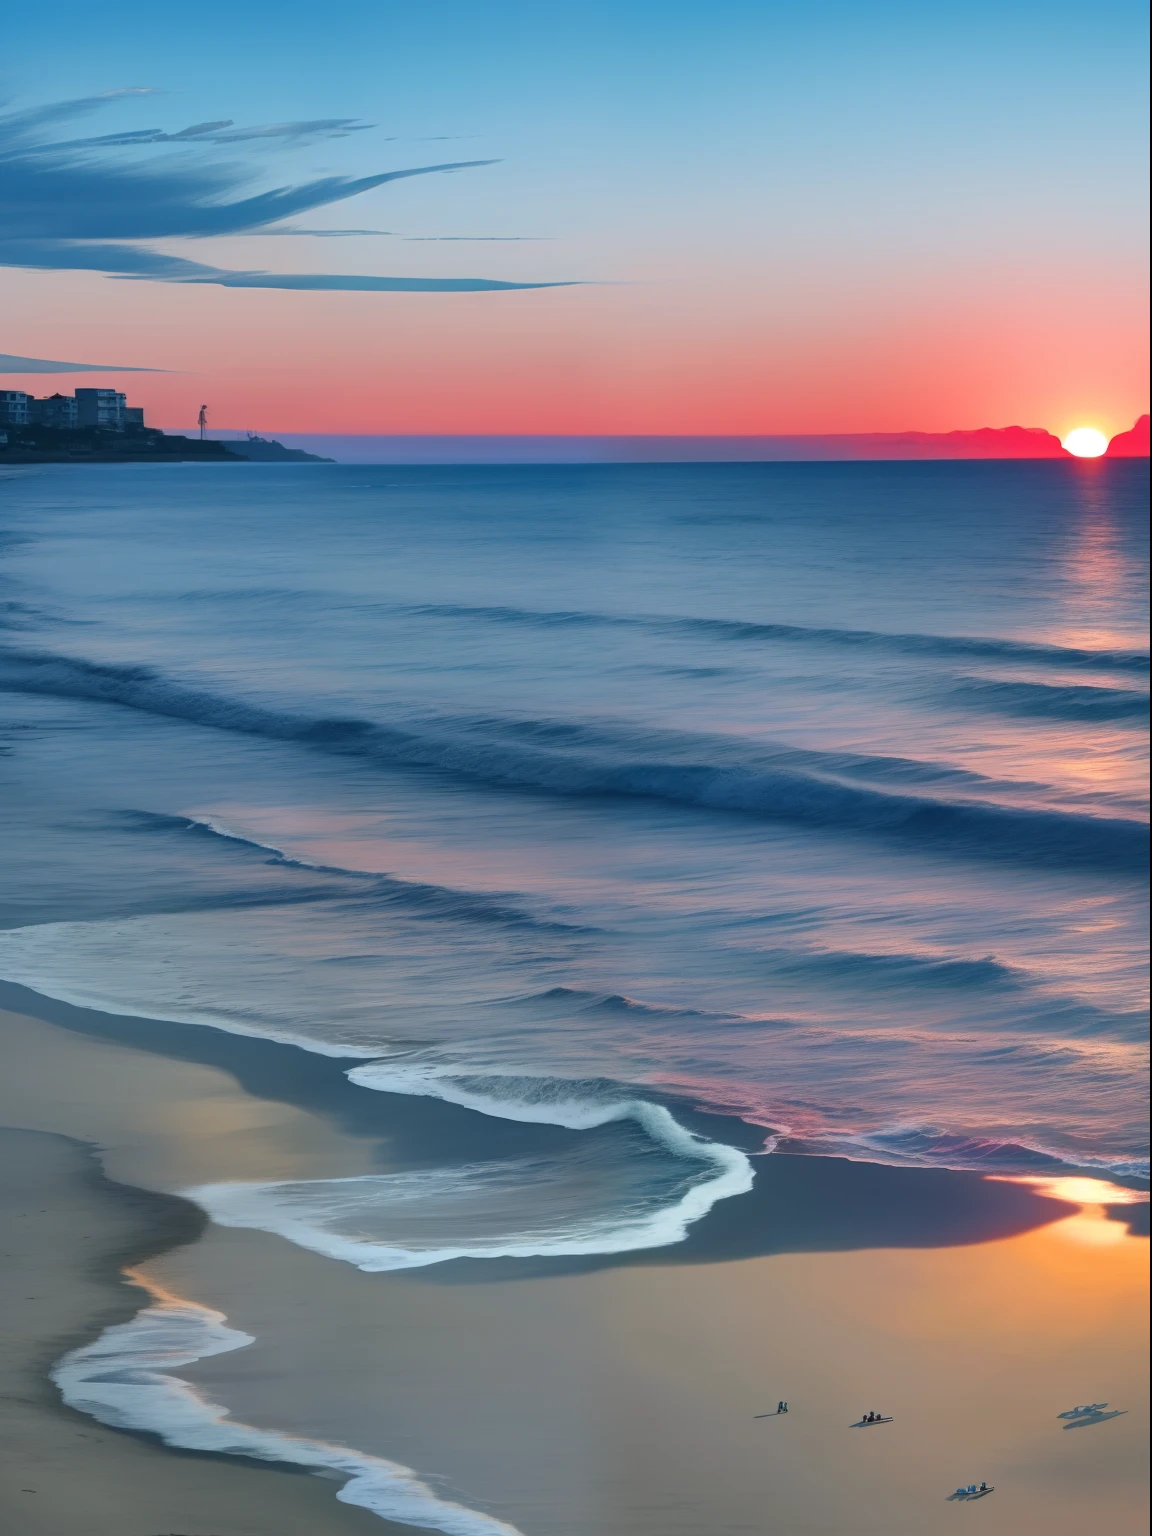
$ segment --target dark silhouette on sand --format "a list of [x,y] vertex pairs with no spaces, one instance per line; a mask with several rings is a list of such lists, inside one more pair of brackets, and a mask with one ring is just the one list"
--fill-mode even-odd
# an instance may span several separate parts
[[[718,1262],[785,1252],[847,1251],[877,1247],[926,1248],[980,1243],[1025,1232],[1063,1218],[1076,1208],[1017,1184],[984,1180],[980,1174],[925,1168],[898,1168],[828,1157],[775,1153],[757,1161],[755,1185],[748,1193],[723,1200],[691,1228],[685,1241],[667,1247],[574,1258],[459,1260],[434,1266],[423,1272],[432,1283],[483,1282],[541,1273],[582,1272],[607,1267]],[[270,1040],[230,1034],[207,1027],[112,1015],[47,998],[14,983],[0,983],[0,1004],[83,1033],[176,1059],[212,1065],[229,1073],[249,1094],[266,1100],[294,1104],[332,1121],[348,1134],[387,1143],[389,1166],[425,1167],[462,1161],[554,1153],[575,1145],[586,1132],[502,1120],[442,1101],[379,1092],[351,1083],[345,1074],[353,1058],[331,1059]],[[737,1119],[704,1114],[676,1104],[676,1117],[691,1130],[752,1152],[762,1145],[764,1132]]]

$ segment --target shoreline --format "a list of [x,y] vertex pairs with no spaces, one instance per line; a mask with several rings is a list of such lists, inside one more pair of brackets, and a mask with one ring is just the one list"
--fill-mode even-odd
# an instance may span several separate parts
[[216,1536],[252,1536],[274,1529],[288,1536],[308,1536],[320,1529],[352,1533],[406,1529],[334,1501],[331,1489],[299,1467],[172,1449],[153,1434],[109,1427],[63,1403],[49,1373],[63,1355],[137,1316],[147,1301],[123,1271],[193,1244],[209,1223],[190,1201],[112,1180],[99,1170],[97,1150],[63,1134],[0,1127],[0,1200],[10,1243],[0,1277],[3,1340],[0,1400],[4,1453],[0,1458],[0,1509],[19,1536],[56,1536],[81,1529],[88,1536],[143,1536],[193,1525]]
[[50,1371],[62,1355],[88,1342],[96,1331],[128,1321],[140,1310],[139,1293],[124,1273],[201,1237],[211,1221],[191,1200],[112,1180],[102,1171],[96,1147],[60,1132],[27,1131],[0,1122],[0,1164],[4,1177],[19,1180],[30,1159],[57,1155],[43,1144],[53,1142],[65,1147],[75,1166],[68,1176],[79,1190],[95,1199],[117,1204],[125,1217],[121,1243],[106,1248],[87,1263],[91,1273],[108,1297],[104,1311],[77,1325],[73,1331],[44,1341],[38,1362],[47,1397],[59,1408],[58,1394],[50,1382]]
[[[583,1272],[616,1265],[653,1266],[733,1261],[772,1253],[965,1245],[1007,1237],[1059,1220],[1075,1208],[1028,1185],[987,1179],[979,1172],[893,1165],[779,1150],[754,1158],[755,1178],[751,1191],[721,1199],[673,1245],[612,1253],[534,1258],[458,1259],[430,1266],[431,1279],[500,1279],[533,1273]],[[347,1142],[358,1165],[343,1172],[398,1171],[475,1160],[551,1153],[578,1146],[588,1132],[553,1125],[504,1120],[438,1099],[380,1091],[350,1082],[345,1073],[357,1058],[329,1057],[285,1042],[198,1025],[112,1014],[51,998],[19,984],[0,980],[0,1006],[81,1035],[226,1074],[243,1094],[320,1119]],[[763,1147],[764,1128],[677,1104],[673,1112],[686,1129],[754,1155]],[[1108,1209],[1127,1224],[1146,1218],[1148,1206],[1118,1205]],[[1142,1189],[1141,1180],[1107,1176],[1116,1185]],[[234,1170],[219,1177],[260,1177]]]
[[[0,1526],[24,1536],[331,1536],[393,1525],[460,1536],[944,1536],[974,1518],[985,1536],[1133,1536],[1146,1530],[1147,1330],[1146,1152],[1143,882],[1116,873],[1147,835],[1138,708],[1146,666],[1143,466],[982,465],[326,471],[245,476],[0,467],[12,504],[4,821],[12,854],[0,946],[0,998],[0,1111],[6,1167],[11,1330]],[[123,1277],[99,1257],[135,1260],[171,1193],[212,1218]],[[995,1487],[976,1515],[953,1514],[957,1486]]]
[[[1015,1536],[1028,1499],[1055,1500],[1041,1491],[1068,1453],[1042,1421],[1004,1462],[1020,1411],[1042,1419],[1090,1379],[1138,1412],[1132,1383],[1117,1379],[1116,1328],[1131,1340],[1131,1272],[1140,1255],[1120,1224],[1148,1208],[1127,1206],[1096,1216],[1105,1251],[1070,1244],[1077,1208],[974,1175],[896,1169],[775,1153],[758,1162],[760,1239],[751,1252],[727,1244],[713,1217],[747,1196],[723,1201],[680,1245],[582,1260],[456,1260],[398,1274],[367,1274],[260,1231],[203,1226],[200,1238],[145,1261],[146,1286],[220,1313],[255,1342],[177,1370],[179,1377],[246,1423],[404,1463],[465,1509],[489,1510],[529,1536],[706,1536],[744,1528],[764,1475],[783,1488],[788,1536],[848,1529],[903,1536],[935,1532],[932,1489],[958,1459],[1002,1486],[988,1530]],[[0,1091],[0,1118],[34,1120],[96,1145],[116,1184],[178,1185],[205,1167],[209,1177],[355,1174],[393,1155],[428,1159],[432,1140],[476,1134],[474,1111],[355,1088],[335,1062],[291,1047],[214,1030],[95,1015],[43,999],[57,1023],[28,1014],[0,1016],[12,1069]],[[94,1456],[67,1479],[89,1505],[123,1483],[127,1455],[133,1497],[179,1488],[183,1504],[148,1523],[28,1525],[26,1535],[159,1536],[160,1531],[195,1531],[198,1536],[261,1536],[412,1529],[336,1501],[334,1483],[232,1456],[168,1448],[152,1436],[112,1430],[61,1405],[46,1382],[44,1343],[38,1346],[41,1440],[53,1445],[74,1432]],[[825,1436],[871,1389],[895,1406],[928,1471],[928,1502],[885,1506],[903,1450],[832,1450]],[[1123,1472],[1113,1529],[1133,1532],[1130,1440],[1142,1420],[1126,1417],[1122,1429],[1072,1444],[1087,1483],[1050,1531],[1071,1536],[1102,1492],[1101,1476]],[[1069,1358],[1060,1334],[1113,1285],[1096,1255],[1123,1257],[1126,1279],[1106,1330]],[[811,1441],[799,1463],[782,1434],[768,1440],[755,1419],[776,1382],[795,1400],[790,1439]],[[1068,1300],[1044,1300],[1054,1257],[1072,1253],[1080,1267]],[[999,1433],[969,1423],[968,1403],[1002,1392]],[[536,1137],[554,1128],[487,1123],[492,1134]],[[1032,1333],[1027,1390],[1011,1364]],[[73,1228],[63,1244],[75,1263],[89,1243]],[[103,1206],[93,1234],[107,1243],[114,1215]],[[881,1504],[858,1519],[861,1486]],[[814,1484],[805,1468],[824,1466],[828,1476]]]

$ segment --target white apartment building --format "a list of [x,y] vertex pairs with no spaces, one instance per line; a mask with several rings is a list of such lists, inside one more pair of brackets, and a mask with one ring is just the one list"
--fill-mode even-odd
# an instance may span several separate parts
[[29,421],[29,401],[31,397],[24,391],[0,390],[0,425],[13,426],[26,426]]

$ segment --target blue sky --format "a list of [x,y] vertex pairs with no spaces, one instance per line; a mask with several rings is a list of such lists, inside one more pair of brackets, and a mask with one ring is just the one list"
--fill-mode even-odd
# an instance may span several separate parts
[[[753,327],[809,323],[818,352],[829,340],[819,322],[850,332],[878,308],[917,315],[958,285],[982,284],[984,310],[1023,290],[1087,306],[1086,325],[1124,330],[1116,293],[1136,288],[1144,268],[1145,9],[1135,4],[957,4],[593,3],[567,8],[521,3],[411,7],[380,2],[206,4],[181,10],[124,0],[109,11],[64,0],[46,7],[15,7],[5,21],[4,91],[13,109],[128,87],[153,87],[157,95],[121,98],[67,131],[70,137],[231,120],[236,126],[346,118],[373,126],[341,136],[239,141],[211,146],[214,163],[232,166],[256,189],[459,160],[497,160],[485,168],[397,183],[309,214],[308,228],[373,228],[395,235],[273,239],[253,235],[163,246],[168,256],[225,269],[453,277],[464,274],[517,283],[573,282],[673,291],[697,355],[719,295]],[[168,166],[203,162],[207,148],[166,145]],[[0,337],[0,345],[30,355],[52,353]],[[122,163],[156,153],[117,149]],[[602,289],[605,314],[624,300]]]
[[[1131,202],[1143,156],[1145,7],[1134,4],[831,3],[585,4],[572,8],[522,3],[412,7],[380,2],[206,4],[182,8],[118,0],[113,10],[59,0],[49,6],[12,7],[5,19],[5,92],[18,106],[130,86],[156,86],[165,96],[107,111],[97,131],[233,117],[238,123],[333,117],[355,117],[379,125],[330,156],[310,149],[299,168],[365,174],[450,141],[467,148],[467,158],[503,155],[505,169],[458,193],[456,206],[492,225],[494,213],[566,237],[647,233],[646,217],[657,211],[688,240],[737,238],[834,190],[857,208],[874,205],[867,245],[914,235],[925,217],[963,235],[964,214],[979,213],[984,241],[1024,223],[1022,208],[1065,235],[1090,212],[1106,229],[1081,229],[1082,240],[1136,233]],[[842,227],[838,209],[829,207],[818,229]],[[786,200],[778,211],[764,205],[765,192]]]

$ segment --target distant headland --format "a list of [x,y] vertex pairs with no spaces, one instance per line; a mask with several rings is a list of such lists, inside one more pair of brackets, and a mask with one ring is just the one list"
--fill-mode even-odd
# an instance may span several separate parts
[[[531,434],[399,434],[285,433],[288,444],[252,433],[216,438],[168,433],[145,425],[143,408],[129,406],[125,394],[105,388],[78,388],[73,395],[56,394],[41,398],[16,390],[0,390],[0,464],[79,462],[286,462],[386,464],[565,464],[1049,460],[1076,461],[1056,436],[1045,429],[1015,426],[944,432],[731,435]],[[1109,440],[1104,459],[1149,457],[1149,416],[1145,414],[1128,430]]]
[[[549,434],[357,434],[288,431],[281,434],[285,443],[344,463],[368,465],[541,465],[699,463],[1039,460],[1087,463],[1070,454],[1055,435],[1043,429],[1016,426],[941,433],[915,432],[904,433],[729,435]],[[1149,417],[1144,415],[1131,430],[1113,436],[1103,457],[1109,460],[1149,457]]]
[[227,462],[334,462],[327,458],[253,434],[226,442],[207,438],[169,434],[145,424],[143,408],[129,406],[125,394],[105,388],[78,388],[73,395],[56,394],[41,398],[16,390],[0,390],[0,465],[18,463]]

